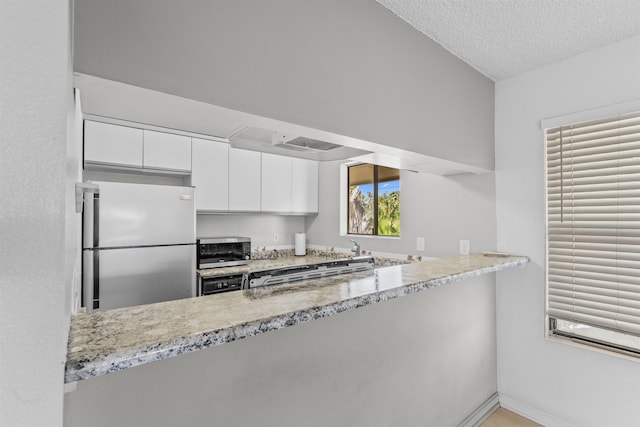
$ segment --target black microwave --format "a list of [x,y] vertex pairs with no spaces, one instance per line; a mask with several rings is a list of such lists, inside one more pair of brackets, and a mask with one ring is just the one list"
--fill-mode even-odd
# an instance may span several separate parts
[[251,242],[250,238],[242,237],[213,237],[209,238],[203,238],[197,239],[197,268],[201,269],[232,266],[246,264],[248,264],[251,258]]

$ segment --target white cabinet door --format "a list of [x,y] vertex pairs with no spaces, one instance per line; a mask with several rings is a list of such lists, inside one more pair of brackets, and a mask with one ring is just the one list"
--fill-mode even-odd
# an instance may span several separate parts
[[318,213],[318,162],[316,161],[296,158],[292,158],[292,212],[297,213]]
[[195,138],[192,138],[192,184],[196,189],[196,211],[227,211],[229,207],[229,145],[225,143],[214,141]]
[[172,134],[154,131],[144,130],[144,146],[143,167],[156,169],[182,171],[191,171],[191,138],[186,136]]
[[84,161],[89,163],[120,166],[141,168],[143,165],[143,131],[139,129],[105,123],[84,120]]
[[262,168],[261,211],[268,212],[287,213],[291,212],[291,184],[292,158],[273,154],[262,153]]
[[229,147],[229,211],[259,212],[261,205],[261,153],[253,151],[238,149]]

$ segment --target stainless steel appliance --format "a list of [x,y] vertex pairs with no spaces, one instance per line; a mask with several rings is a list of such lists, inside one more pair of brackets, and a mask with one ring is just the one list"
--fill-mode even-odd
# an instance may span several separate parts
[[98,187],[98,192],[84,195],[83,236],[83,304],[89,312],[191,297],[196,295],[196,282],[194,266],[196,261],[194,188],[187,187],[107,182],[94,182]]
[[247,289],[259,287],[293,282],[303,280],[308,280],[337,275],[353,273],[362,271],[371,270],[375,267],[373,257],[362,256],[301,265],[274,268],[248,272],[243,279],[242,289]]
[[251,239],[246,237],[234,237],[228,236],[226,237],[219,237],[201,238],[197,239],[197,265],[199,269],[222,267],[241,265],[248,264],[251,258]]

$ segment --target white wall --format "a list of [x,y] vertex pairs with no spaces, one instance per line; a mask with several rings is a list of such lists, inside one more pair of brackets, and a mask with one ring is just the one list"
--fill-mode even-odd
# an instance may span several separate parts
[[75,225],[72,198],[69,193],[79,169],[72,164],[77,155],[67,156],[67,122],[74,123],[70,63],[69,0],[0,2],[0,124],[1,128],[0,183],[1,217],[0,228],[0,426],[50,426],[63,425],[63,376],[71,301],[71,279],[75,274],[76,246],[64,240],[74,239]]
[[[196,237],[227,236],[237,236],[250,237],[252,241],[252,247],[277,247],[281,246],[293,248],[295,233],[305,232],[305,216],[293,216],[258,214],[207,214],[205,215],[197,215]],[[278,241],[274,241],[274,234],[278,234]]]
[[[361,236],[355,237],[363,250],[431,257],[453,256],[459,254],[459,239],[470,240],[472,252],[491,251],[495,250],[496,227],[494,173],[476,175],[468,174],[444,177],[421,173],[402,171],[400,196],[401,204],[401,238],[365,237]],[[334,246],[347,249],[352,246],[347,236],[340,236],[339,230],[340,216],[340,162],[321,162],[319,169],[319,215],[307,218],[307,239],[310,244]],[[416,237],[425,237],[425,251],[416,251]]]
[[539,128],[541,119],[609,105],[640,97],[640,37],[634,37],[516,77],[496,83],[496,183],[498,230],[498,250],[528,255],[532,261],[526,270],[500,272],[497,279],[498,363],[498,388],[502,403],[524,411],[548,425],[560,425],[560,420],[580,426],[640,426],[640,363],[547,340],[544,334],[544,180],[543,131]]
[[207,426],[322,427],[455,426],[495,392],[495,291],[493,274],[464,281],[238,341],[79,382],[77,390],[65,396],[65,423],[66,427],[83,426]]

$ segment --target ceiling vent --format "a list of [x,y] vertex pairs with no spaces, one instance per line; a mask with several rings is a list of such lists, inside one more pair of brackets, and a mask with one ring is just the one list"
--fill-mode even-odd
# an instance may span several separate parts
[[324,141],[284,133],[277,131],[248,126],[239,130],[229,137],[229,141],[242,141],[266,144],[273,146],[301,152],[325,152],[343,147],[342,145],[335,144]]
[[299,150],[309,150],[326,152],[327,151],[342,147],[341,145],[331,143],[327,142],[304,137],[297,137],[297,138],[283,142],[277,144],[283,147]]

